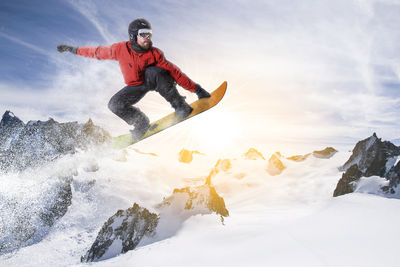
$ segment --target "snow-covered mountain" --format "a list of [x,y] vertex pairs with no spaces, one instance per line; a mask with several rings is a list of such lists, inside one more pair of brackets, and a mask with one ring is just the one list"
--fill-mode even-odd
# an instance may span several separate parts
[[54,160],[63,155],[75,153],[80,150],[87,150],[90,146],[105,143],[110,140],[110,136],[107,132],[96,126],[90,120],[85,124],[78,124],[77,122],[59,123],[50,118],[48,121],[29,121],[26,125],[10,111],[6,111],[2,117],[0,124],[0,171],[19,171],[29,167],[37,166]]
[[[143,151],[136,147],[115,151],[106,146],[111,136],[90,121],[86,124],[60,123],[53,121],[24,123],[10,112],[6,112],[0,124],[1,137],[0,214],[0,265],[15,266],[76,266],[88,263],[98,266],[217,266],[398,266],[396,239],[400,233],[397,229],[400,222],[397,188],[399,162],[397,147],[387,142],[383,142],[374,135],[358,143],[351,154],[347,149],[339,151],[331,147],[301,155],[284,155],[284,152],[266,153],[253,147],[243,154],[220,158],[202,153],[200,147],[195,150],[181,149],[174,151]],[[332,197],[343,184],[353,190],[344,196]],[[359,178],[349,181],[342,178],[351,175]],[[6,155],[17,155],[11,161]]]
[[381,181],[380,186],[376,185],[376,193],[380,192],[384,193],[385,192],[395,195],[400,193],[397,187],[400,182],[400,148],[388,141],[383,141],[374,133],[372,136],[357,143],[349,160],[339,169],[345,172],[340,180],[334,193],[334,196],[338,196],[356,191],[362,180],[361,177],[380,177],[385,179],[377,179]]
[[[73,172],[60,172],[56,170],[42,176],[39,174],[41,167],[65,155],[73,154],[80,150],[86,150],[91,146],[97,146],[110,140],[109,134],[93,124],[91,120],[82,125],[75,122],[69,123],[59,123],[51,119],[45,122],[37,121],[31,121],[25,124],[10,111],[6,111],[0,122],[0,173],[10,178],[14,184],[19,177],[26,175],[33,176],[27,180],[23,179],[24,188],[12,187],[11,191],[0,195],[0,213],[2,218],[0,232],[0,253],[10,252],[22,246],[26,246],[39,241],[46,235],[55,222],[64,215],[71,204],[72,194],[71,184],[73,180]],[[28,168],[32,170],[29,172],[20,172]]]

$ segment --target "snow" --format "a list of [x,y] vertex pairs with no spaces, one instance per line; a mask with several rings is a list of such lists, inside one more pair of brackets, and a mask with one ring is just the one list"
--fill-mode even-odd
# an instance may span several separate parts
[[368,142],[366,144],[365,151],[368,151],[373,144],[374,144],[377,139],[377,137],[373,136],[371,136],[368,140]]
[[[360,162],[362,158],[362,154],[360,153],[361,154],[356,155],[358,156],[350,163],[346,165],[349,166],[349,167],[355,164],[358,164],[356,165],[360,166]],[[365,167],[364,169],[361,171],[365,171]]]
[[232,218],[228,219],[225,226],[213,224],[211,216],[200,216],[193,218],[187,222],[179,234],[167,240],[135,250],[119,257],[96,264],[100,266],[162,266],[167,262],[169,266],[284,266],[398,266],[397,258],[395,252],[397,234],[395,224],[399,222],[398,215],[390,212],[400,208],[400,203],[396,200],[386,199],[370,195],[354,194],[333,199],[311,215],[288,219],[279,222],[275,221],[282,211],[275,213],[269,209],[261,210],[256,218],[247,213],[231,214]]
[[394,157],[392,157],[387,160],[385,167],[386,168],[385,175],[388,173],[393,166],[396,166],[399,161],[399,159],[400,157],[396,156]]
[[22,127],[21,129],[17,130],[6,140],[5,141],[1,146],[0,144],[0,150],[4,150],[4,151],[10,148],[11,144],[13,140],[17,140],[18,137],[22,130]]
[[115,256],[116,255],[118,255],[121,250],[122,252],[122,246],[123,248],[122,241],[120,238],[116,238],[113,242],[112,244],[106,252],[99,260],[105,260]]
[[370,177],[361,177],[357,184],[356,185],[355,192],[364,193],[376,194],[378,195],[380,194],[385,195],[381,192],[380,188],[384,186],[388,186],[390,182],[386,179],[378,176],[372,176]]
[[[332,194],[342,174],[338,169],[349,157],[351,152],[339,152],[330,159],[309,158],[301,163],[281,159],[286,168],[280,175],[270,176],[266,170],[268,160],[246,160],[235,154],[230,157],[232,168],[218,173],[211,180],[218,194],[223,197],[230,214],[222,225],[219,216],[208,214],[185,217],[177,211],[164,217],[156,237],[144,239],[136,249],[115,257],[89,264],[93,266],[291,266],[398,266],[397,244],[400,234],[398,227],[400,220],[400,201],[372,194],[384,181],[378,177],[361,178],[355,193],[333,198]],[[136,153],[132,148],[125,151],[126,161],[117,161],[124,152],[97,151],[70,156],[51,164],[40,172],[29,170],[20,178],[1,176],[0,180],[1,196],[16,195],[24,180],[32,190],[23,190],[23,194],[34,196],[40,193],[39,183],[52,172],[67,174],[78,171],[74,177],[72,203],[65,216],[58,221],[41,241],[0,256],[0,265],[9,266],[85,266],[80,261],[92,244],[105,221],[118,210],[129,208],[135,202],[153,212],[155,205],[161,203],[163,198],[171,195],[174,188],[202,185],[218,159],[217,155],[196,156],[191,164],[179,163],[178,150],[169,152],[147,151],[141,147],[141,151],[157,153],[158,157]],[[100,166],[98,170],[87,172],[87,164]],[[269,159],[272,151],[260,151]],[[113,245],[117,250],[121,244],[116,240]]]

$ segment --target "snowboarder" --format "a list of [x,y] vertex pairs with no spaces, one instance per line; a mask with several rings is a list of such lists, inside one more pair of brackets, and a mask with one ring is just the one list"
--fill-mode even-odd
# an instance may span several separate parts
[[143,98],[145,94],[151,90],[155,90],[171,104],[175,111],[178,118],[182,119],[190,115],[193,109],[178,92],[176,88],[176,82],[185,89],[197,94],[198,98],[207,98],[211,95],[199,85],[195,83],[183,73],[180,70],[177,66],[166,60],[161,50],[152,46],[152,29],[150,23],[144,19],[136,19],[130,23],[128,30],[130,41],[126,41],[113,44],[109,46],[87,47],[75,47],[65,44],[61,44],[57,46],[57,50],[62,53],[67,51],[81,56],[93,58],[101,60],[107,59],[118,60],[125,82],[127,86],[122,89],[111,98],[108,104],[110,110],[134,128],[131,132],[133,140],[141,138],[146,132],[150,126],[150,122],[147,116],[139,109],[133,105]]

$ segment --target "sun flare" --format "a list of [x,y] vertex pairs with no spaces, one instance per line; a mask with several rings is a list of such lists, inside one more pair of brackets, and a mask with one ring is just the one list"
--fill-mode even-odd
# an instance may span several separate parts
[[193,122],[192,126],[192,130],[194,133],[193,137],[201,144],[216,147],[222,147],[232,145],[238,137],[240,135],[237,121],[233,115],[225,111],[218,110],[202,114]]

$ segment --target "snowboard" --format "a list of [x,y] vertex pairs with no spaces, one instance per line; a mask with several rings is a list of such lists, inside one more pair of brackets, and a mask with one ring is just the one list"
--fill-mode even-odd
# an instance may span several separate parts
[[210,98],[203,98],[196,101],[190,104],[193,109],[192,113],[187,117],[179,120],[174,112],[156,121],[151,123],[149,128],[145,135],[139,139],[134,140],[130,134],[121,135],[112,139],[112,144],[111,144],[114,149],[121,149],[136,143],[181,122],[193,117],[213,107],[220,102],[224,95],[226,91],[227,87],[227,83],[225,80],[217,89],[212,92]]

